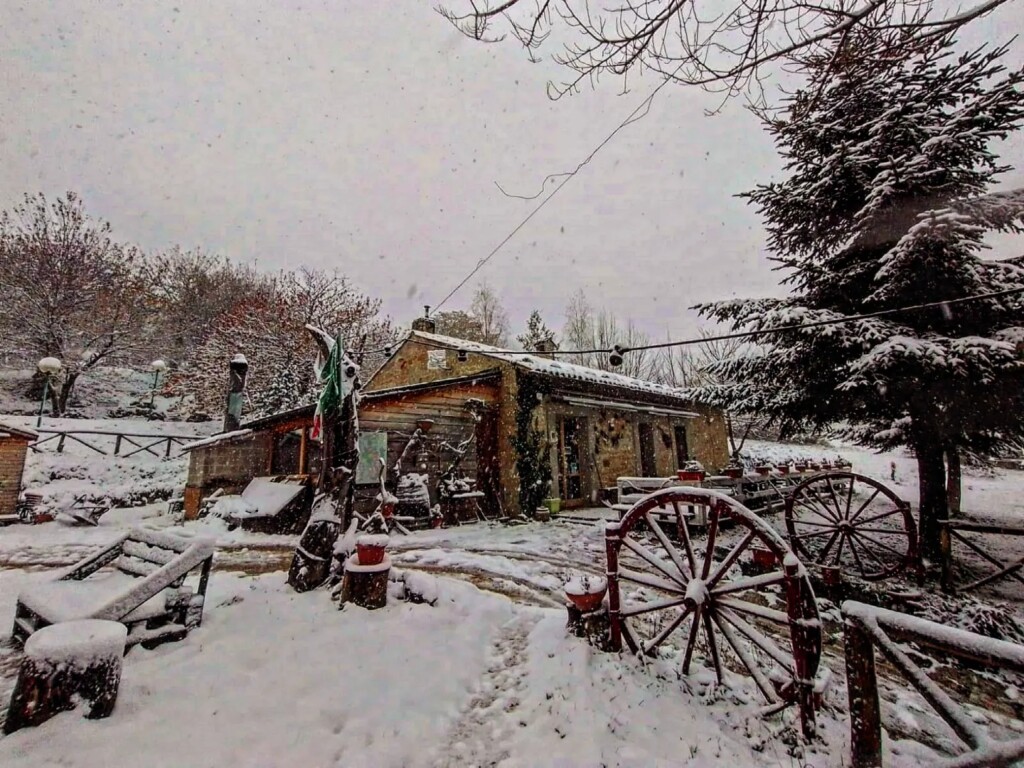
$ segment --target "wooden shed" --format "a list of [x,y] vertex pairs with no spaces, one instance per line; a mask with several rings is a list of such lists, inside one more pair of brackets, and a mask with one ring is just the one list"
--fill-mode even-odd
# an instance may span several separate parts
[[15,515],[21,489],[26,457],[29,444],[36,440],[38,436],[33,430],[13,426],[0,422],[0,518]]

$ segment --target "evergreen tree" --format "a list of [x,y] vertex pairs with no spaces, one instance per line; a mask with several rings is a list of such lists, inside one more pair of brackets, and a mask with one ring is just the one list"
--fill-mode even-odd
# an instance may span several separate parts
[[538,343],[549,339],[554,340],[555,336],[554,332],[547,326],[538,310],[533,310],[528,318],[526,330],[521,334],[517,336],[517,340],[524,350],[528,352],[532,352],[536,350]]
[[[952,39],[935,39],[897,57],[885,53],[903,49],[887,36],[855,32],[820,55],[802,60],[810,79],[777,116],[761,115],[787,164],[788,178],[745,194],[765,218],[769,248],[793,291],[790,298],[730,301],[699,307],[702,313],[743,330],[759,330],[969,296],[1024,286],[1024,270],[1018,262],[980,258],[986,230],[1022,231],[1023,192],[989,193],[990,187],[1005,170],[989,145],[1020,127],[1024,114],[1023,71],[1008,72],[1001,62],[1005,47],[954,55]],[[764,336],[745,354],[719,366],[723,381],[698,388],[696,395],[737,411],[770,416],[786,433],[840,427],[841,434],[879,450],[907,445],[916,455],[920,474],[920,532],[925,554],[935,554],[938,540],[937,521],[947,515],[946,457],[956,470],[961,452],[988,452],[1022,442],[1022,362],[1015,343],[1024,325],[1024,297],[1016,295]]]

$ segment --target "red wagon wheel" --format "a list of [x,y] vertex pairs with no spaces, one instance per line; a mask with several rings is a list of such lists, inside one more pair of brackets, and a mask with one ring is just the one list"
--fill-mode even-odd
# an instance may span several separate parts
[[812,477],[795,487],[787,500],[785,516],[790,543],[794,551],[806,562],[824,566],[833,566],[858,574],[865,580],[881,580],[913,565],[917,558],[917,531],[909,504],[884,485],[868,477],[850,472],[827,472]]
[[[810,683],[817,671],[821,652],[821,630],[812,588],[806,573],[779,534],[744,506],[720,492],[699,488],[667,488],[649,495],[633,506],[618,524],[609,524],[606,535],[612,648],[620,651],[623,638],[633,652],[654,655],[660,653],[679,654],[683,674],[688,674],[696,654],[709,661],[721,683],[724,668],[751,677],[773,711],[797,699],[812,719]],[[741,555],[754,546],[773,552],[775,564],[759,575],[747,576],[742,569]],[[706,541],[693,541],[687,521],[693,507],[701,507],[707,518]]]

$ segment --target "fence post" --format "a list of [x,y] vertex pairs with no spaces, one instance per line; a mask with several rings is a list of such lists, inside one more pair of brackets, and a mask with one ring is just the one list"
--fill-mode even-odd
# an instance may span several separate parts
[[941,577],[940,584],[943,591],[951,592],[953,588],[952,563],[952,536],[950,530],[950,523],[947,521],[940,525],[940,541]]
[[855,618],[844,616],[844,640],[849,708],[851,727],[851,756],[853,768],[882,768],[881,731],[881,720],[873,646],[870,636]]
[[66,434],[62,432],[59,437],[58,440],[57,452],[62,453],[64,449]]
[[811,643],[808,634],[800,576],[801,567],[798,562],[787,557],[783,567],[786,576],[787,610],[791,630],[795,678],[794,682],[803,736],[809,741],[814,738],[816,731],[816,722],[814,704],[814,682],[808,659]]
[[165,458],[169,458],[171,453],[172,443],[172,438],[168,436],[165,453]]
[[115,456],[119,455],[120,450],[122,442],[123,435],[117,434],[115,439],[114,454]]

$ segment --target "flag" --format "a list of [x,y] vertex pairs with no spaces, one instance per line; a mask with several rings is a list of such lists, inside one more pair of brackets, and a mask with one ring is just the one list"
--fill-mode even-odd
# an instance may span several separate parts
[[347,389],[342,372],[342,359],[344,355],[340,333],[332,347],[325,363],[319,370],[319,380],[323,386],[314,415],[313,426],[311,437],[316,440],[321,439],[321,435],[324,416],[335,412],[339,410]]

